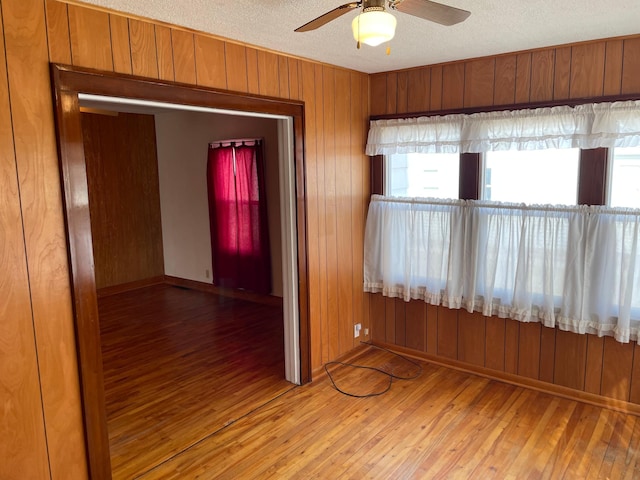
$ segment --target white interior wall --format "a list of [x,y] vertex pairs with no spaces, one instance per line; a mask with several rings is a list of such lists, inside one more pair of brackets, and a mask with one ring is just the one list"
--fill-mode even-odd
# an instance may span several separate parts
[[236,138],[264,138],[266,194],[267,198],[271,252],[273,295],[282,297],[282,263],[280,206],[278,168],[278,131],[277,120],[264,118],[180,111],[155,114],[156,128],[165,272],[168,275],[212,284],[211,270],[212,263],[206,173],[208,144],[213,141]]

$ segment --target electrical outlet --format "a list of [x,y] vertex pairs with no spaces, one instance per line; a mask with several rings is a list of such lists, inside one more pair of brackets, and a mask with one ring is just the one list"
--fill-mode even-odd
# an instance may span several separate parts
[[356,338],[360,336],[360,332],[362,327],[360,323],[358,323],[354,325],[354,338]]
[[369,335],[369,328],[365,328],[364,331],[364,335],[367,336]]

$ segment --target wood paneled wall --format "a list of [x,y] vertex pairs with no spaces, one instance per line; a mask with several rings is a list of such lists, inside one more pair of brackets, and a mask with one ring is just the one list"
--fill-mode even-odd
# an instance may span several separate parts
[[369,109],[369,82],[368,75],[277,54],[172,27],[51,0],[1,0],[0,48],[5,58],[0,67],[0,230],[3,236],[0,249],[0,287],[2,319],[0,341],[0,400],[4,409],[0,421],[0,479],[83,478],[87,476],[63,214],[48,63],[54,62],[260,95],[305,101],[305,143],[309,280],[312,368],[319,369],[323,363],[346,353],[356,345],[352,324],[358,321],[368,327],[368,305],[362,292],[362,257],[364,222],[369,192],[369,160],[363,155]]
[[83,113],[82,117],[83,139],[87,171],[96,285],[97,289],[148,279],[164,275],[163,251],[155,126],[154,115],[123,113],[114,116],[89,113]]
[[[394,299],[386,299],[379,295],[369,295],[373,339],[477,366],[530,378],[632,403],[640,403],[640,347],[590,335],[580,335],[543,327],[535,323],[528,324],[439,307],[430,306],[414,301],[407,303]],[[594,98],[612,95],[640,94],[640,36],[608,40],[517,53],[371,75],[371,115],[403,114],[434,111],[586,98]]]

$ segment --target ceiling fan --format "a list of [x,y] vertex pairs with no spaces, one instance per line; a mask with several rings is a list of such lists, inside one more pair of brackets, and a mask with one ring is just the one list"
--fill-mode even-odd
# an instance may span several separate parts
[[395,32],[396,18],[385,10],[385,3],[391,9],[444,25],[449,26],[462,22],[469,16],[471,12],[428,0],[362,0],[342,5],[316,18],[296,29],[295,32],[305,32],[314,30],[332,21],[350,11],[362,7],[362,11],[352,22],[353,33],[359,49],[361,42],[374,46],[378,45],[393,38]]

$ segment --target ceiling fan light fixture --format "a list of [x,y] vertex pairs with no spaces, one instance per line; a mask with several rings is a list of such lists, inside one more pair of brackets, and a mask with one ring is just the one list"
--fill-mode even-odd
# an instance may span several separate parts
[[397,20],[393,15],[385,11],[374,10],[364,12],[355,17],[352,23],[352,27],[354,39],[358,42],[373,46],[377,46],[392,39],[394,37]]

